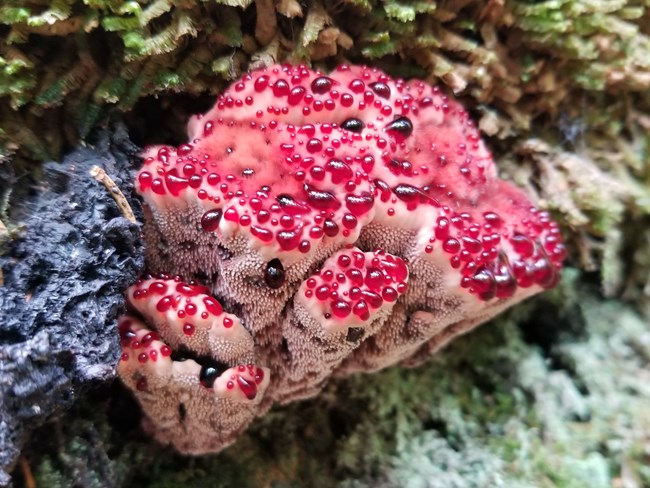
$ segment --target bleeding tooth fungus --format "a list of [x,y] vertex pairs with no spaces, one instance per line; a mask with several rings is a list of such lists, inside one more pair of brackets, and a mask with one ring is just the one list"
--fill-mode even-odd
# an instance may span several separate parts
[[123,352],[117,372],[135,393],[159,440],[190,454],[216,451],[232,443],[253,418],[263,414],[273,405],[316,395],[331,375],[375,370],[404,361],[418,363],[450,341],[513,304],[557,283],[565,251],[558,226],[546,212],[536,210],[522,191],[497,177],[493,160],[470,117],[460,104],[422,81],[395,80],[375,68],[341,66],[328,76],[305,67],[284,65],[247,73],[222,94],[209,112],[192,118],[188,125],[189,144],[146,148],[136,187],[146,204],[147,263],[154,276],[139,281],[126,292],[131,313],[119,321]]

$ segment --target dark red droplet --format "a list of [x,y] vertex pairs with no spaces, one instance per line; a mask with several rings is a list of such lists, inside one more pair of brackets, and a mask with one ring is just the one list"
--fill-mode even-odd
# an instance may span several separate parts
[[309,211],[308,207],[302,203],[298,201],[292,196],[284,193],[277,196],[276,199],[286,212],[291,215],[296,215],[303,214]]
[[497,286],[493,273],[490,269],[483,267],[472,276],[472,284],[476,292],[477,292],[481,299],[486,300],[492,299],[496,296]]
[[554,287],[559,282],[559,274],[553,265],[544,257],[536,260],[533,266],[534,270],[534,278],[536,283],[546,289]]
[[219,225],[222,215],[222,209],[214,209],[208,211],[204,213],[201,219],[201,226],[204,231],[208,232],[212,232],[218,229]]
[[165,283],[160,281],[157,281],[152,283],[149,287],[149,292],[158,294],[163,295],[167,292],[168,287]]
[[365,83],[360,79],[354,79],[348,85],[350,89],[351,90],[355,93],[361,93],[364,91],[365,87]]
[[480,241],[476,239],[469,237],[464,236],[461,239],[464,248],[471,253],[477,253],[482,250],[482,245]]
[[378,268],[372,267],[367,270],[367,273],[364,281],[367,286],[371,289],[376,290],[380,289],[384,282],[384,276],[382,272]]
[[335,317],[340,318],[344,318],[351,314],[352,308],[348,301],[340,300],[336,300],[331,306],[332,313]]
[[332,85],[332,80],[328,77],[322,76],[313,80],[311,84],[311,88],[314,93],[318,94],[322,94],[326,93],[331,89]]
[[337,235],[339,232],[339,228],[337,224],[331,220],[329,219],[328,219],[324,221],[323,226],[323,230],[325,235],[329,237],[333,237]]
[[496,295],[499,298],[507,298],[512,297],[515,293],[517,289],[517,282],[513,275],[508,273],[501,274],[496,274],[495,276],[496,288],[497,286]]
[[391,134],[400,142],[407,138],[411,135],[413,131],[413,127],[412,123],[410,119],[406,117],[399,117],[394,120],[388,124],[384,129]]
[[142,377],[138,379],[136,383],[136,389],[139,391],[146,391],[148,383],[147,384],[147,379],[144,377]]
[[325,166],[326,170],[330,172],[332,176],[332,183],[338,184],[347,179],[353,178],[353,172],[349,165],[340,160],[334,159],[330,159]]
[[295,249],[299,246],[301,239],[301,228],[295,228],[290,230],[281,230],[277,232],[275,237],[282,250],[289,251]]
[[383,299],[379,294],[368,290],[363,290],[361,294],[365,300],[366,300],[370,307],[377,309],[381,307],[383,303]]
[[223,313],[223,309],[220,303],[215,299],[211,297],[204,297],[203,302],[208,312],[214,315],[219,315]]
[[152,177],[151,173],[145,171],[139,174],[138,179],[139,184],[142,191],[146,191],[151,185]]
[[296,105],[301,101],[303,97],[306,92],[305,88],[301,86],[295,86],[291,91],[289,95],[287,100],[288,100],[289,105],[295,106]]
[[172,297],[170,296],[165,296],[157,302],[156,307],[157,311],[161,313],[165,313],[166,312],[172,307],[173,303]]
[[345,201],[346,199],[346,206],[352,215],[358,217],[366,213],[373,207],[374,201],[374,196],[368,192],[364,192],[360,195],[347,195]]
[[343,254],[345,255],[340,255],[337,261],[340,267],[344,268],[348,267],[351,263],[351,258],[347,255]]
[[273,92],[274,96],[279,97],[285,96],[289,94],[290,89],[289,85],[286,81],[282,79],[279,79],[274,83],[273,88]]
[[444,251],[450,254],[455,254],[459,252],[461,247],[460,243],[457,239],[453,238],[448,238],[450,239],[445,240],[442,247]]
[[307,143],[305,147],[309,153],[314,153],[318,152],[322,150],[323,145],[321,140],[316,138],[311,138]]
[[365,300],[359,300],[361,301],[357,302],[353,308],[353,313],[358,316],[361,320],[368,320],[370,317],[368,306]]
[[493,212],[484,212],[483,216],[486,222],[495,227],[499,227],[502,223],[501,219],[497,213]]
[[187,297],[192,297],[197,295],[201,292],[201,288],[182,282],[176,284],[176,291]]
[[274,289],[278,289],[284,284],[285,280],[285,273],[284,268],[280,260],[276,258],[270,261],[267,265],[265,272],[264,278],[265,282],[269,288]]
[[414,186],[407,184],[398,184],[392,189],[396,196],[401,200],[407,203],[411,203],[418,202],[421,200],[430,200],[430,198],[420,189]]
[[515,233],[510,240],[514,250],[521,256],[525,259],[533,256],[535,249],[535,245],[531,239],[525,235],[520,233]]
[[337,209],[340,208],[341,204],[335,196],[335,195],[327,191],[318,190],[305,184],[305,190],[307,194],[307,202],[314,208],[321,210]]
[[343,107],[350,107],[354,103],[354,99],[353,96],[347,93],[345,93],[341,96],[341,100],[340,102]]
[[341,128],[356,133],[360,133],[364,129],[365,125],[360,119],[356,118],[348,118],[341,124]]
[[260,92],[264,90],[267,86],[269,81],[269,77],[266,75],[261,75],[255,80],[254,84],[254,88],[256,92]]
[[342,219],[343,226],[347,229],[353,229],[357,227],[358,221],[356,217],[350,214],[345,214]]
[[187,188],[189,182],[188,179],[181,177],[174,173],[175,170],[172,170],[166,174],[165,178],[165,182],[168,189],[170,193],[174,196],[179,196],[180,192],[186,188]]
[[398,299],[398,294],[396,290],[391,287],[387,287],[383,289],[382,294],[382,298],[388,302],[393,302]]
[[391,92],[390,87],[386,84],[382,82],[376,82],[369,84],[370,88],[374,91],[376,95],[382,98],[386,99],[390,98]]
[[250,229],[251,229],[251,234],[256,237],[265,242],[270,242],[273,238],[273,233],[269,230],[265,228],[256,225],[252,225]]
[[435,237],[440,240],[445,239],[449,236],[450,230],[450,222],[448,218],[444,217],[438,217],[436,224],[435,233]]

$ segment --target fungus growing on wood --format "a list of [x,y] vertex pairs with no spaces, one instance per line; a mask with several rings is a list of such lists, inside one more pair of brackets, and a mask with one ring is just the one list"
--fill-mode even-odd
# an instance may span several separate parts
[[[170,279],[169,275],[143,280],[128,291],[129,304],[170,344],[204,360],[176,366],[188,380],[167,373],[163,404],[183,402],[186,419],[189,411],[184,398],[205,395],[206,385],[234,384],[233,375],[258,388],[254,397],[219,390],[195,410],[203,417],[201,436],[188,436],[187,422],[174,427],[167,413],[163,422],[154,408],[144,408],[159,438],[186,452],[208,452],[224,446],[256,415],[262,414],[273,404],[316,395],[331,375],[374,370],[404,361],[417,361],[518,301],[555,285],[566,253],[558,228],[547,212],[536,210],[522,191],[497,178],[494,163],[467,111],[437,88],[420,81],[395,80],[375,68],[341,66],[328,75],[300,66],[274,66],[248,73],[221,95],[212,110],[189,121],[189,143],[146,148],[136,187],[148,207],[145,228],[148,266],[153,273],[171,273],[202,281],[204,286]],[[124,346],[128,358],[119,370],[144,405],[150,401],[159,365],[134,359],[132,341]],[[223,403],[243,409],[235,422]],[[148,391],[137,387],[137,378],[147,378]],[[173,355],[163,366],[175,372]],[[139,338],[145,325],[132,331]]]

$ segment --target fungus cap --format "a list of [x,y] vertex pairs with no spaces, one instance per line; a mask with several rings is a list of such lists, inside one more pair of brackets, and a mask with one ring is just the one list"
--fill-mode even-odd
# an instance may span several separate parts
[[[255,415],[261,415],[273,404],[316,395],[330,376],[377,369],[401,362],[413,364],[513,304],[557,283],[565,251],[559,228],[547,212],[537,210],[522,191],[497,177],[494,162],[467,110],[440,90],[418,80],[404,82],[373,68],[342,65],[329,75],[300,66],[272,66],[245,74],[219,97],[210,112],[191,118],[185,145],[147,147],[135,187],[146,203],[147,264],[152,272],[181,274],[187,280],[200,279],[206,287],[164,275],[140,281],[127,293],[131,307],[151,325],[131,330],[138,337],[152,326],[167,344],[186,355],[187,366],[173,360],[137,362],[132,340],[124,345],[128,359],[119,371],[138,396],[158,438],[188,452],[207,452],[228,445]],[[254,397],[227,395],[233,377],[257,388]],[[147,378],[148,386],[165,384],[157,393],[137,387],[138,378]],[[187,398],[203,422],[188,422]],[[227,385],[215,395],[206,395],[206,385]]]

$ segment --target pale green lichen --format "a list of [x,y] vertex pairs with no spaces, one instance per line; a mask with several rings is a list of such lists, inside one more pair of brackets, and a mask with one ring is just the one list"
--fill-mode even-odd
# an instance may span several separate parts
[[[554,320],[568,321],[563,327],[557,326],[555,339],[544,338],[544,329],[552,325],[544,322],[539,310],[523,324],[523,336],[528,335],[526,327],[536,328],[541,338],[537,348],[523,342],[513,323],[506,319],[497,331],[478,331],[477,337],[443,354],[437,367],[431,367],[416,381],[403,372],[386,381],[391,391],[371,381],[377,392],[372,397],[370,418],[356,429],[352,445],[347,441],[347,467],[358,466],[360,454],[364,464],[380,466],[378,471],[368,475],[368,483],[352,482],[348,486],[463,486],[608,487],[626,480],[636,480],[643,487],[650,481],[642,452],[649,447],[650,417],[646,408],[650,397],[644,369],[650,357],[650,333],[643,319],[632,310],[612,301],[605,303],[576,286],[577,275],[571,272],[556,295],[565,308],[553,311]],[[373,450],[377,436],[389,442],[392,427],[395,433],[394,455],[385,460],[386,445]],[[486,341],[487,349],[463,349],[474,340]],[[468,353],[465,363],[456,356],[461,349]],[[517,322],[521,322],[523,312],[519,309]]]

